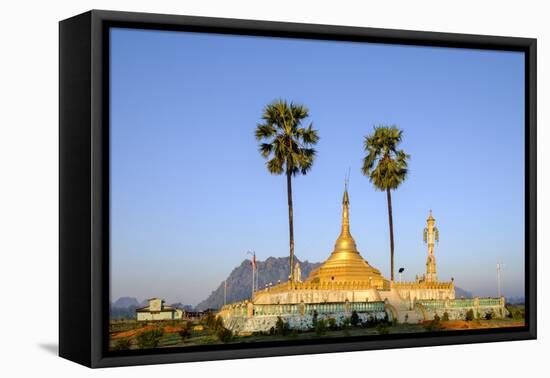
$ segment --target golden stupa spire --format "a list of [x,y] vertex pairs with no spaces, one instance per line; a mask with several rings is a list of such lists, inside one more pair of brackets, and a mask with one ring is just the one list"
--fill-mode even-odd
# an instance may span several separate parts
[[341,231],[335,245],[334,253],[341,251],[354,252],[358,253],[355,242],[350,232],[349,215],[349,196],[348,192],[349,176],[345,179],[345,188],[342,201],[342,220]]
[[369,265],[367,261],[362,257],[357,249],[356,243],[350,232],[349,210],[348,177],[346,179],[344,192],[342,202],[342,220],[341,231],[336,241],[333,251],[327,260],[319,267],[310,273],[307,281],[322,282],[364,282],[376,287],[383,287],[385,281],[378,270]]

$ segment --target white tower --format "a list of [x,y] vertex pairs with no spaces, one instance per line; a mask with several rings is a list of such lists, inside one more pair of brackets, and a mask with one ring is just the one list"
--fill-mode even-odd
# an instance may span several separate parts
[[435,225],[435,220],[432,215],[431,209],[427,221],[427,226],[424,230],[423,237],[424,243],[428,245],[428,255],[426,265],[426,270],[425,281],[432,282],[437,281],[436,262],[434,252],[435,242],[439,242],[439,231]]

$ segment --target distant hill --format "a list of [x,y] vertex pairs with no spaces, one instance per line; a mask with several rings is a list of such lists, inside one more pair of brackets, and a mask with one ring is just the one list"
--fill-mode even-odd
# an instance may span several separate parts
[[[250,298],[252,286],[252,269],[250,260],[244,260],[238,267],[234,268],[227,279],[227,303],[241,301]],[[264,288],[266,284],[272,283],[274,286],[279,280],[282,282],[287,281],[290,270],[289,265],[289,257],[279,258],[270,257],[264,261],[257,261],[258,288]],[[224,298],[224,281],[204,300],[196,306],[196,311],[202,311],[208,309],[218,309],[223,306]],[[321,263],[312,263],[294,258],[300,263],[302,279],[306,278],[312,270],[318,267]]]
[[506,298],[506,302],[512,304],[524,304],[525,302],[525,297],[523,296],[516,296],[514,297],[510,297]]
[[473,293],[465,290],[459,287],[455,287],[455,297],[458,298],[473,298]]
[[132,297],[121,297],[116,300],[116,301],[112,303],[112,308],[127,308],[131,306],[138,307],[140,304],[136,298]]
[[193,306],[189,305],[185,305],[179,302],[171,304],[170,305],[171,307],[184,310],[185,311],[192,311],[194,310]]

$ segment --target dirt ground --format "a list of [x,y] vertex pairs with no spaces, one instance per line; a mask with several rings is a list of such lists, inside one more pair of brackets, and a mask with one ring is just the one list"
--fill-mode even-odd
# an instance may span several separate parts
[[475,320],[471,321],[459,320],[452,320],[448,321],[441,321],[441,329],[446,330],[478,329],[494,328],[513,327],[521,327],[525,325],[524,321],[500,320]]

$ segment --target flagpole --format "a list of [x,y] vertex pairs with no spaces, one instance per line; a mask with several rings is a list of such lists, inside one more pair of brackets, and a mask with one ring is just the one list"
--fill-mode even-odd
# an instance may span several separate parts
[[497,276],[498,294],[499,299],[501,296],[501,265],[503,264],[497,263],[496,272],[497,270]]

